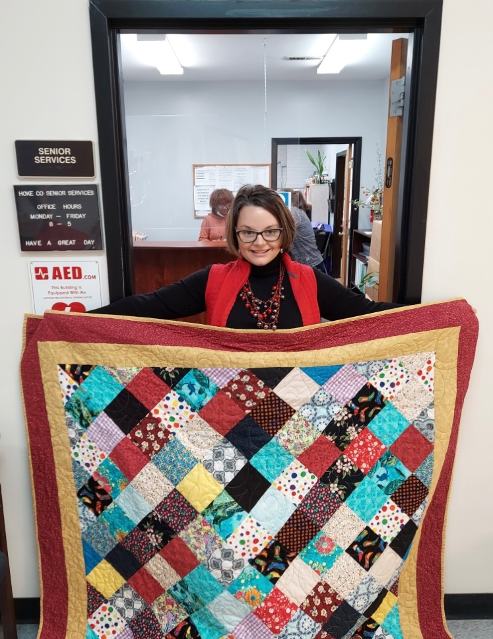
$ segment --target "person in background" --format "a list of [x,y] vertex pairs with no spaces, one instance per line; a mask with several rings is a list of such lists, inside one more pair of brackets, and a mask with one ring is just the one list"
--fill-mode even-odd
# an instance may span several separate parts
[[307,204],[301,192],[293,189],[285,189],[291,192],[291,207],[290,209],[296,224],[296,235],[289,251],[292,258],[298,262],[314,267],[326,273],[323,257],[317,246],[314,231],[311,223],[306,213],[307,208]]
[[383,302],[373,302],[362,295],[354,293],[331,277],[319,270],[292,260],[287,253],[293,242],[296,232],[293,216],[277,192],[261,185],[245,185],[239,189],[227,220],[226,237],[229,250],[237,259],[226,264],[215,264],[193,273],[179,281],[147,294],[129,296],[90,313],[121,315],[162,319],[178,319],[206,311],[207,325],[240,329],[288,329],[320,323],[322,317],[328,320],[337,320],[394,308],[400,305]]
[[216,189],[211,193],[209,202],[211,211],[204,219],[202,223],[199,237],[199,241],[206,240],[213,241],[224,240],[226,236],[226,222],[228,214],[234,199],[233,193],[227,189]]

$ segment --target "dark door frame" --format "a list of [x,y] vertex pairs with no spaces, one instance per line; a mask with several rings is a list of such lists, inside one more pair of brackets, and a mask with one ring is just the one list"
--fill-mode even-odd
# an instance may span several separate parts
[[403,183],[403,215],[396,244],[396,276],[394,298],[407,303],[419,303],[421,295],[437,73],[443,0],[408,0],[402,3],[391,0],[297,0],[287,3],[281,0],[220,0],[216,2],[195,0],[90,0],[90,15],[103,208],[110,300],[114,301],[132,292],[132,245],[123,102],[118,42],[118,34],[123,31],[155,30],[160,32],[271,33],[369,32],[412,33],[414,40],[408,135],[404,164],[406,168]]
[[[278,145],[285,145],[293,144],[302,145],[308,145],[312,144],[323,145],[329,144],[334,145],[344,144],[353,145],[353,178],[351,196],[351,201],[359,199],[360,191],[361,167],[362,137],[344,136],[339,137],[282,138],[272,138],[271,169],[271,184],[272,188],[276,188],[277,182]],[[350,223],[352,228],[358,228],[358,207],[351,205]],[[352,241],[352,237],[350,237],[349,251],[351,252]],[[336,230],[334,227],[334,244],[336,240]]]
[[[333,236],[332,259],[332,276],[340,278],[341,271],[342,251],[342,243],[340,239],[340,234],[342,230],[343,211],[344,199],[345,167],[347,151],[342,151],[336,154],[335,187],[335,194],[334,221]],[[341,188],[341,182],[338,178],[342,171],[344,178]],[[352,250],[348,253],[352,254]],[[337,267],[334,266],[337,262]]]

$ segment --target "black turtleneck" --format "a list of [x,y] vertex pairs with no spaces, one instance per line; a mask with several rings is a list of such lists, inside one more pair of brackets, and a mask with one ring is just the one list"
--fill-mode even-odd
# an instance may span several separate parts
[[[179,281],[148,294],[130,296],[98,309],[92,310],[91,313],[122,315],[163,319],[178,319],[206,311],[205,293],[210,266],[186,277]],[[354,293],[326,274],[317,269],[313,269],[317,280],[317,298],[322,319],[337,320],[394,308],[400,305],[381,302],[375,303],[360,294]],[[276,285],[279,275],[280,255],[264,267],[252,265],[249,279],[254,295],[263,300],[269,299],[272,293],[272,287]],[[285,299],[281,303],[278,325],[280,329],[294,328],[302,326],[301,314],[295,300],[288,277],[286,273],[283,282]],[[237,297],[227,321],[227,328],[257,329],[256,321],[245,307],[243,301]]]

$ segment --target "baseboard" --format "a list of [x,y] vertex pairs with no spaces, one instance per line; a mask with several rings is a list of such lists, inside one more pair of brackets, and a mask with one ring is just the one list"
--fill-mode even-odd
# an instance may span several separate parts
[[[489,619],[493,618],[493,593],[487,593],[471,594],[451,594],[445,595],[445,613],[447,618],[452,620],[469,619]],[[39,598],[16,598],[14,601],[17,623],[22,624],[35,624],[39,623],[40,615],[40,602]]]
[[468,593],[466,594],[446,594],[444,600],[445,612],[447,619],[455,620],[468,619],[493,619],[493,593],[486,593],[472,594]]

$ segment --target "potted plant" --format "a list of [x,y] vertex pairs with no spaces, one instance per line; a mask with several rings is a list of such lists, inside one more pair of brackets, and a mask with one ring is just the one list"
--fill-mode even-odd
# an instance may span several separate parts
[[323,157],[319,149],[315,159],[312,155],[306,148],[305,151],[310,162],[314,165],[315,169],[314,176],[315,174],[315,179],[318,184],[323,182],[323,177],[327,175],[324,164],[326,157],[325,153]]

